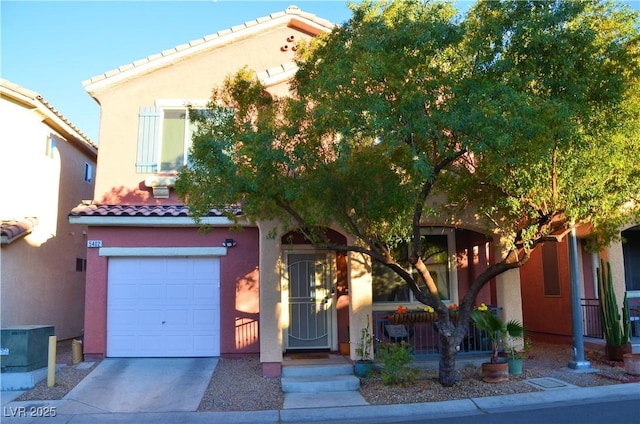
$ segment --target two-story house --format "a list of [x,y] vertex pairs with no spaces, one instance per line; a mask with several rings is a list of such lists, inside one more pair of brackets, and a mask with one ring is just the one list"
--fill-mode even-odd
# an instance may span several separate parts
[[[287,95],[289,80],[297,69],[294,60],[296,43],[332,29],[334,24],[293,6],[287,9],[161,52],[85,81],[85,89],[101,105],[100,154],[93,201],[76,207],[69,216],[70,222],[88,226],[88,264],[84,350],[87,357],[228,356],[260,354],[264,376],[278,376],[285,352],[314,350],[337,351],[339,342],[355,339],[370,316],[376,326],[385,314],[400,306],[419,306],[407,288],[357,254],[346,255],[313,249],[293,228],[283,233],[274,222],[241,222],[244,231],[234,231],[221,211],[213,210],[202,222],[211,228],[208,232],[200,231],[173,189],[177,170],[188,160],[191,129],[186,107],[205,105],[213,87],[222,84],[224,78],[246,66],[255,71],[271,95]],[[431,268],[449,303],[457,303],[472,280],[494,260],[494,243],[478,228],[448,228],[425,225],[425,238],[441,252],[431,259]],[[478,301],[502,306],[508,319],[522,319],[520,273],[516,270],[503,274],[481,292]],[[330,234],[336,242],[349,242],[353,236],[335,227]],[[437,338],[426,340],[421,349],[436,351]],[[375,327],[376,337],[388,337],[380,327]],[[355,358],[353,343],[350,354]]]
[[54,326],[56,335],[60,340],[81,336],[83,327],[85,294],[87,226],[70,225],[67,213],[83,199],[92,198],[97,155],[97,146],[39,94],[6,80],[0,80],[0,114],[3,123],[0,127],[0,157],[4,158],[0,173],[2,182],[0,263],[1,275],[1,322],[3,328],[41,325]]

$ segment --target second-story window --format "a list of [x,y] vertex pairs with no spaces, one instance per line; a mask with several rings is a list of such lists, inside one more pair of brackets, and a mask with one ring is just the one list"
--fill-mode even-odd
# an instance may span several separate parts
[[176,171],[185,164],[189,149],[191,145],[191,126],[188,117],[188,112],[186,108],[184,109],[164,109],[162,112],[162,129],[159,168],[159,172],[169,172]]
[[176,101],[165,100],[156,102],[156,106],[140,108],[139,119],[138,144],[136,163],[136,169],[138,173],[177,172],[187,161],[195,124],[190,122],[188,105],[196,109],[204,106],[205,102],[201,101],[196,102]]

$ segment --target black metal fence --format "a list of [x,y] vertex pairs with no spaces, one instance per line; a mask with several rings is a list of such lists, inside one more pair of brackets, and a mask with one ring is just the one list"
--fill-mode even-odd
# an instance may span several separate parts
[[[374,311],[373,319],[374,352],[377,352],[380,345],[386,343],[395,343],[403,340],[409,343],[413,348],[416,356],[437,356],[439,353],[439,339],[437,330],[434,322],[415,322],[392,323],[389,317],[392,311]],[[470,353],[490,353],[492,349],[491,340],[484,331],[480,330],[471,322],[469,325],[469,330],[460,347],[459,354]],[[495,313],[497,313],[497,308],[490,308]]]
[[583,336],[595,338],[603,338],[599,299],[582,298],[581,301],[582,316]]

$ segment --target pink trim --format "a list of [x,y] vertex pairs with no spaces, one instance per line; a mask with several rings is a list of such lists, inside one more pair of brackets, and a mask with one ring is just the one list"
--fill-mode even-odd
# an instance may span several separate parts
[[263,377],[272,378],[279,378],[281,375],[281,363],[279,362],[262,362]]

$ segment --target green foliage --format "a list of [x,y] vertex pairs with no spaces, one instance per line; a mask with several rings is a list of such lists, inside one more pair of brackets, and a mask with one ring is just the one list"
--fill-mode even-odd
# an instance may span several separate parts
[[372,343],[373,339],[372,334],[370,330],[370,319],[367,314],[367,321],[365,326],[361,330],[360,342],[356,350],[356,354],[364,361],[372,359],[371,354]]
[[597,278],[600,295],[600,306],[603,334],[607,344],[611,346],[620,346],[630,343],[630,322],[627,297],[625,292],[621,317],[614,290],[612,273],[610,263],[607,262],[605,271],[605,263],[601,259],[601,266],[598,270]]
[[378,352],[378,358],[383,362],[383,367],[381,370],[381,379],[385,385],[408,385],[414,382],[417,376],[417,370],[410,366],[414,359],[413,352],[413,347],[404,340],[399,343],[389,343],[381,345]]
[[[228,218],[237,219],[229,205],[241,205],[246,220],[279,222],[282,229],[299,228],[316,247],[360,252],[393,269],[409,286],[417,299],[439,311],[438,324],[454,346],[461,343],[476,294],[497,274],[524,264],[532,250],[551,233],[565,229],[574,223],[588,225],[593,229],[592,248],[605,245],[618,236],[621,224],[640,220],[640,170],[637,159],[640,155],[640,42],[638,15],[626,6],[605,1],[480,1],[460,18],[451,4],[433,0],[364,1],[354,6],[351,20],[300,48],[299,69],[291,83],[293,97],[270,96],[252,70],[243,69],[214,90],[209,113],[194,136],[189,165],[180,172],[175,189],[196,218],[207,215],[212,207],[228,212]],[[439,291],[432,281],[418,242],[423,224],[481,228],[504,245],[506,253],[477,278],[460,304],[460,322],[451,323]],[[334,245],[323,233],[325,227],[338,227],[354,236],[350,246]],[[405,242],[410,249],[396,249]]]
[[492,340],[492,350],[491,363],[497,363],[498,359],[498,348],[501,341],[507,338],[519,339],[524,337],[524,329],[521,323],[515,320],[511,320],[505,323],[496,315],[490,310],[486,310],[474,309],[471,313],[471,318],[478,329],[482,330]]

